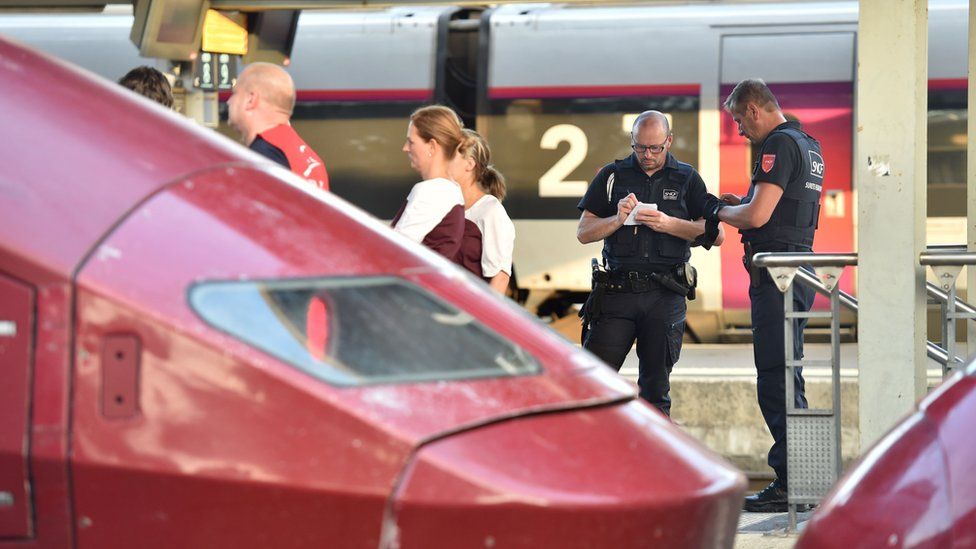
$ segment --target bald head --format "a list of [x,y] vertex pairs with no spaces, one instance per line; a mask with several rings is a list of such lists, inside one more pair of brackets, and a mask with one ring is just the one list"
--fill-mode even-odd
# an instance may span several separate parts
[[632,146],[634,150],[635,157],[639,162],[642,169],[649,176],[654,174],[664,166],[667,160],[672,139],[670,132],[670,126],[666,115],[658,111],[650,110],[642,113],[637,117],[632,128]]
[[295,103],[295,88],[293,80],[285,70],[275,64],[260,62],[249,64],[240,75],[236,87],[244,91],[253,92],[260,96],[263,101],[267,103],[268,107],[290,117],[293,111]]
[[245,145],[250,145],[259,133],[282,124],[288,124],[295,104],[295,89],[293,81],[286,71],[277,65],[259,62],[248,65],[241,73],[228,100],[228,121],[231,126],[238,130]]
[[635,120],[632,129],[632,135],[636,136],[645,125],[652,126],[657,126],[663,129],[663,133],[667,134],[671,133],[667,116],[662,112],[654,110],[648,110],[640,114]]

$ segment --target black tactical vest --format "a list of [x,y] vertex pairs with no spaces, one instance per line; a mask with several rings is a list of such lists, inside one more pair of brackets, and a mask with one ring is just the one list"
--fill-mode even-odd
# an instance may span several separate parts
[[[661,169],[663,173],[652,178],[650,182],[634,157],[616,161],[613,172],[608,180],[608,196],[610,204],[615,205],[630,193],[634,194],[640,202],[657,204],[659,210],[670,216],[688,220],[689,216],[686,202],[689,182],[694,170],[690,165],[675,160],[669,155],[668,160]],[[673,265],[687,261],[690,256],[690,243],[683,239],[654,231],[643,225],[624,225],[605,239],[603,254],[607,266],[612,270],[641,271],[664,271]]]
[[[824,163],[820,146],[817,140],[797,128],[785,127],[770,132],[787,134],[797,145],[801,154],[800,179],[791,179],[766,225],[755,229],[741,230],[742,242],[749,242],[755,250],[762,250],[764,246],[772,249],[784,244],[811,247],[818,222],[824,172]],[[758,161],[753,170],[753,186],[755,184],[759,168]],[[754,190],[750,188],[750,200]]]

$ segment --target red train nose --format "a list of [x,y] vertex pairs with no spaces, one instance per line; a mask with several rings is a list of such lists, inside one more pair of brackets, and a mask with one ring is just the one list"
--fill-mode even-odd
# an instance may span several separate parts
[[591,548],[686,547],[732,547],[745,482],[740,473],[668,424],[660,415],[634,400],[627,404],[510,419],[435,441],[422,447],[405,471],[384,523],[383,548],[527,547]]

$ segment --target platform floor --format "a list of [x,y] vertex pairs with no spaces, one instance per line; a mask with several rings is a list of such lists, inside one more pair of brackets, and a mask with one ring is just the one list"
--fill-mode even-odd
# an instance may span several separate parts
[[[740,516],[735,545],[736,549],[773,549],[790,548],[794,546],[798,538],[798,533],[787,533],[788,519],[788,513],[749,513],[743,512]],[[813,512],[809,511],[797,514],[797,532],[802,531]]]

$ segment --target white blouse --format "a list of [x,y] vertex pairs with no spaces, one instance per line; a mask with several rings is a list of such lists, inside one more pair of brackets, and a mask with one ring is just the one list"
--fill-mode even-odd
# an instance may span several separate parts
[[465,211],[465,218],[476,224],[482,235],[482,257],[481,261],[484,278],[491,278],[501,272],[511,275],[511,271],[515,237],[515,227],[504,207],[498,199],[492,195],[485,195]]

